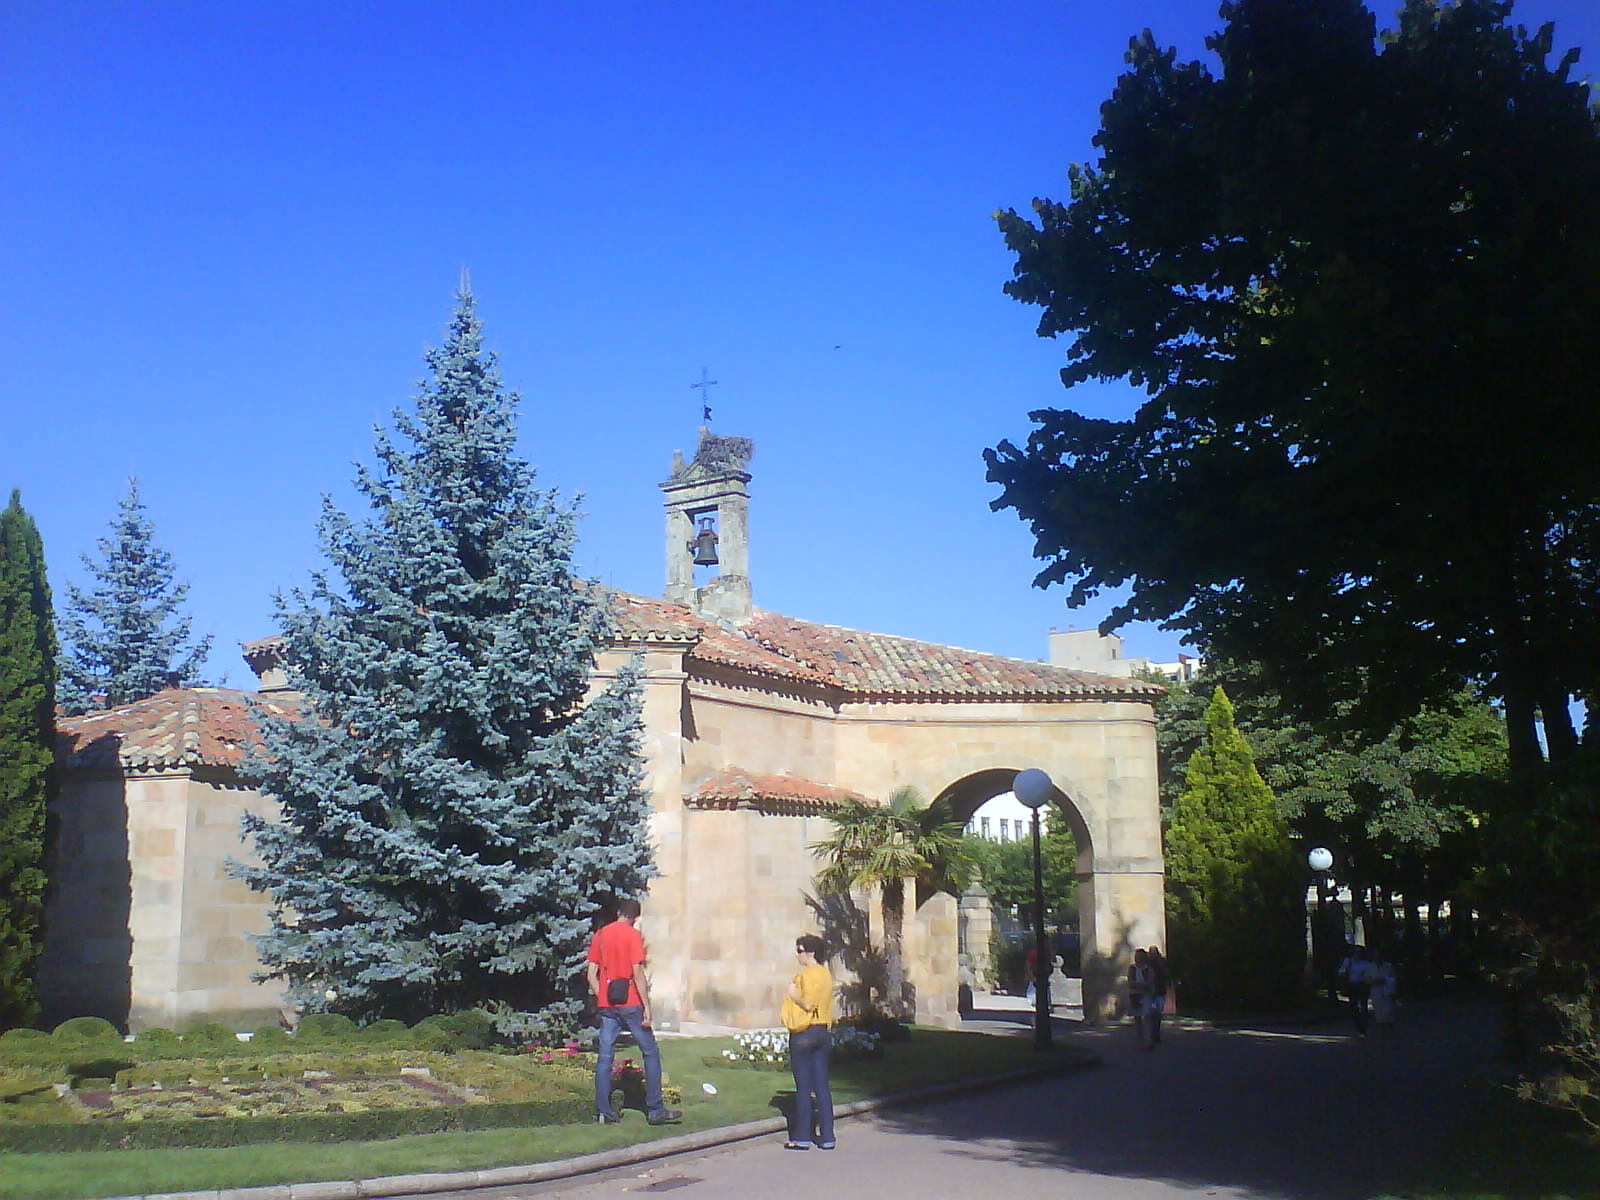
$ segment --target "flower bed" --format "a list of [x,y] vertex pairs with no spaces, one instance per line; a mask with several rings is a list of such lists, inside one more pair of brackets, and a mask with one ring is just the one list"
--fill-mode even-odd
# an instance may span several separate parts
[[[705,1059],[710,1065],[748,1067],[754,1069],[789,1070],[788,1032],[781,1028],[746,1031],[734,1036],[735,1047],[723,1050],[720,1058]],[[842,1025],[832,1028],[834,1061],[849,1061],[879,1057],[882,1052],[878,1035],[849,1025]]]

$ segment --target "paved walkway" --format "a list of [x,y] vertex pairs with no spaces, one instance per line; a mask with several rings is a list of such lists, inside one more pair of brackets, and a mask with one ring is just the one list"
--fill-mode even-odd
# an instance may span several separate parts
[[[1169,1027],[1159,1050],[1145,1052],[1127,1027],[1096,1031],[1058,1021],[1062,1037],[1103,1055],[1103,1068],[842,1122],[837,1152],[786,1152],[777,1137],[686,1155],[597,1177],[472,1193],[473,1200],[551,1195],[586,1200],[664,1193],[690,1198],[788,1199],[799,1193],[840,1200],[897,1198],[1081,1196],[1096,1200],[1212,1196],[1356,1200],[1394,1189],[1437,1158],[1483,1096],[1482,1081],[1497,1070],[1493,1013],[1478,1001],[1448,1000],[1408,1007],[1393,1039],[1355,1039],[1341,1025],[1227,1031],[1194,1025]],[[1027,1012],[1007,1008],[981,1011],[979,1021],[1025,1035]]]

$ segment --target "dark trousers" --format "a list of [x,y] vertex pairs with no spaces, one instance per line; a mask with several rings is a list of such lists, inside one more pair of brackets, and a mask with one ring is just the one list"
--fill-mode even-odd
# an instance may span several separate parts
[[833,1105],[828,1077],[832,1045],[831,1031],[825,1026],[813,1026],[807,1030],[790,1034],[789,1047],[792,1070],[796,1088],[795,1116],[790,1141],[809,1143],[813,1140],[813,1127],[818,1141],[827,1144],[835,1142]]
[[1370,984],[1353,983],[1348,985],[1349,1000],[1354,1028],[1359,1034],[1365,1034],[1368,1028]]
[[614,1115],[611,1105],[612,1071],[615,1044],[624,1027],[633,1035],[640,1049],[646,1081],[646,1106],[648,1114],[654,1115],[663,1111],[660,1057],[653,1030],[643,1025],[643,1005],[614,1008],[600,1007],[599,1012],[600,1019],[598,1053],[595,1074],[596,1112],[603,1115]]

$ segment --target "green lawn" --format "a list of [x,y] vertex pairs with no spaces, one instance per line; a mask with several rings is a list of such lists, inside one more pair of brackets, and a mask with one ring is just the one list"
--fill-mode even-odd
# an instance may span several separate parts
[[[789,1073],[713,1064],[732,1039],[662,1038],[661,1045],[667,1076],[683,1090],[683,1124],[658,1128],[647,1126],[641,1113],[628,1112],[621,1126],[576,1125],[416,1136],[378,1142],[249,1146],[223,1149],[120,1151],[65,1154],[9,1154],[0,1170],[0,1200],[57,1200],[472,1169],[555,1160],[660,1138],[780,1115],[779,1101],[793,1090]],[[1042,1061],[1029,1039],[918,1028],[911,1041],[887,1045],[882,1059],[836,1065],[832,1079],[837,1104],[1035,1065]],[[1078,1052],[1058,1049],[1052,1060],[1070,1063]],[[718,1092],[707,1096],[701,1085],[709,1081]]]

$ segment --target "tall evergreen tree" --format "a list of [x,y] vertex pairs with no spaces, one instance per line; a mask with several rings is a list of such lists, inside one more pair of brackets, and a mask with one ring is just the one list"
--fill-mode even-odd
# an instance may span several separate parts
[[1219,686],[1207,708],[1205,738],[1188,763],[1184,788],[1173,810],[1165,847],[1170,954],[1174,970],[1190,1000],[1204,1004],[1257,1006],[1286,1003],[1294,996],[1304,963],[1304,886],[1285,822],[1270,791],[1257,770],[1250,747],[1236,726],[1231,702]]
[[277,601],[288,668],[316,719],[293,721],[259,714],[264,744],[246,769],[281,806],[281,818],[254,813],[245,822],[263,866],[235,865],[234,872],[277,904],[270,931],[255,943],[269,978],[282,978],[302,1002],[362,1017],[414,1018],[490,1004],[532,1014],[535,1027],[563,1029],[581,1012],[581,971],[593,912],[606,900],[640,894],[653,871],[641,753],[640,674],[633,663],[585,704],[598,651],[606,644],[611,611],[601,588],[574,577],[575,510],[535,486],[533,469],[514,455],[517,396],[502,389],[495,356],[485,350],[472,296],[462,290],[444,348],[430,352],[413,414],[396,410],[393,425],[409,447],[377,431],[378,470],[359,469],[357,484],[374,514],[359,522],[325,501],[318,532],[341,583],[319,571],[309,590]]
[[108,537],[99,539],[101,562],[81,556],[94,584],[87,593],[69,582],[67,607],[59,617],[65,648],[59,662],[58,702],[68,715],[134,702],[154,694],[175,681],[187,685],[195,683],[212,643],[209,635],[188,646],[192,618],[178,615],[189,585],[176,581],[172,556],[154,543],[154,526],[146,517],[136,480],[131,480]]
[[20,505],[20,491],[13,491],[9,505],[0,516],[0,1029],[29,1024],[38,1013],[32,973],[42,946],[46,814],[54,784],[53,754],[54,734],[53,693],[56,646],[42,541],[33,520]]

